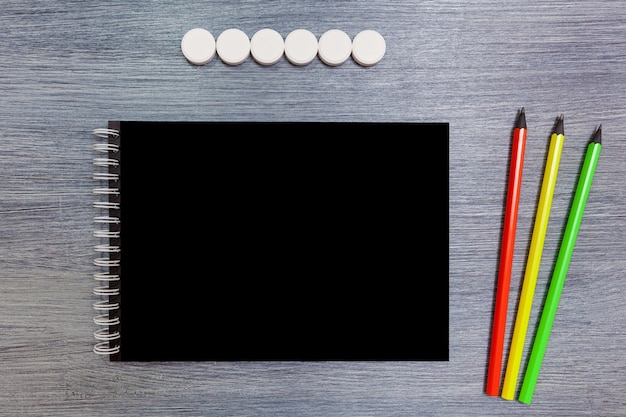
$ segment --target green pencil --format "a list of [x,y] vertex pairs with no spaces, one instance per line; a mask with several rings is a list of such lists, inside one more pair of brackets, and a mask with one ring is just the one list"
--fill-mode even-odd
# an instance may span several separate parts
[[580,226],[596,167],[602,147],[601,138],[601,125],[596,130],[587,148],[586,154],[562,241],[553,274],[548,291],[526,371],[520,393],[518,398],[520,402],[530,404],[533,394],[555,316]]

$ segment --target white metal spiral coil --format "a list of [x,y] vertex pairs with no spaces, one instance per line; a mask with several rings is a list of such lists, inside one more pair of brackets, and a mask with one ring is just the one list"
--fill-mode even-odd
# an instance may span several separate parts
[[93,204],[94,209],[100,213],[94,217],[94,223],[97,227],[94,231],[94,236],[99,242],[93,247],[97,255],[93,262],[98,271],[93,274],[93,278],[98,284],[93,290],[94,295],[100,298],[94,303],[93,308],[97,313],[92,320],[99,328],[93,333],[96,341],[92,350],[99,355],[114,355],[120,352],[119,281],[120,254],[119,240],[120,236],[119,225],[119,174],[117,170],[119,166],[119,131],[111,128],[99,128],[93,130],[92,135],[99,141],[93,145],[94,152],[99,155],[93,159],[94,170],[93,178],[99,185],[93,189],[93,195],[98,198]]

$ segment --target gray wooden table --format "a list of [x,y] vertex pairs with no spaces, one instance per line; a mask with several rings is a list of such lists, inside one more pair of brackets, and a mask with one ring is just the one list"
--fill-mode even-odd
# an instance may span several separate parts
[[[0,362],[0,415],[59,415],[354,416],[626,416],[626,306],[625,153],[626,139],[626,3],[610,0],[567,1],[455,1],[227,2],[26,2],[5,0],[0,8]],[[450,122],[449,203],[450,362],[386,363],[112,363],[93,353],[93,287],[92,128],[105,126],[108,119],[167,120],[352,121]],[[550,277],[586,145],[595,128],[602,123],[604,145],[532,405],[484,395],[510,149],[510,134],[517,110],[524,105],[529,126],[507,326],[507,347],[528,249],[550,131],[557,115],[564,113],[566,137],[531,319],[533,329]],[[318,60],[299,68],[283,60],[268,68],[251,61],[230,68],[216,59],[201,68],[187,64],[179,47],[184,32],[202,26],[216,35],[233,26],[251,34],[265,26],[285,34],[302,27],[319,36],[328,29],[342,29],[352,36],[365,28],[380,31],[387,43],[386,55],[376,66],[364,68],[351,61],[332,69]],[[146,161],[146,167],[159,175],[160,161]],[[155,196],[155,202],[168,202],[165,196]]]

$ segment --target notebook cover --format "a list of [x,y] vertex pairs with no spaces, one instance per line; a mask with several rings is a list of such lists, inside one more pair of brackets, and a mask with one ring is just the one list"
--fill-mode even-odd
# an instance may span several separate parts
[[448,123],[202,122],[111,121],[109,126],[119,131],[118,173],[120,250],[119,282],[110,284],[119,286],[117,317],[120,338],[109,343],[120,345],[120,352],[109,357],[115,361],[283,361],[344,360],[448,361]]

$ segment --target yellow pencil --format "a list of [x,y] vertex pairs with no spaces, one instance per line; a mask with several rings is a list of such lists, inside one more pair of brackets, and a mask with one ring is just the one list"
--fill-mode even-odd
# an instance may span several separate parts
[[516,388],[527,329],[544,243],[557,176],[564,139],[563,114],[557,120],[555,129],[551,137],[548,155],[536,216],[522,288],[518,308],[502,391],[501,397],[508,400],[513,400]]

